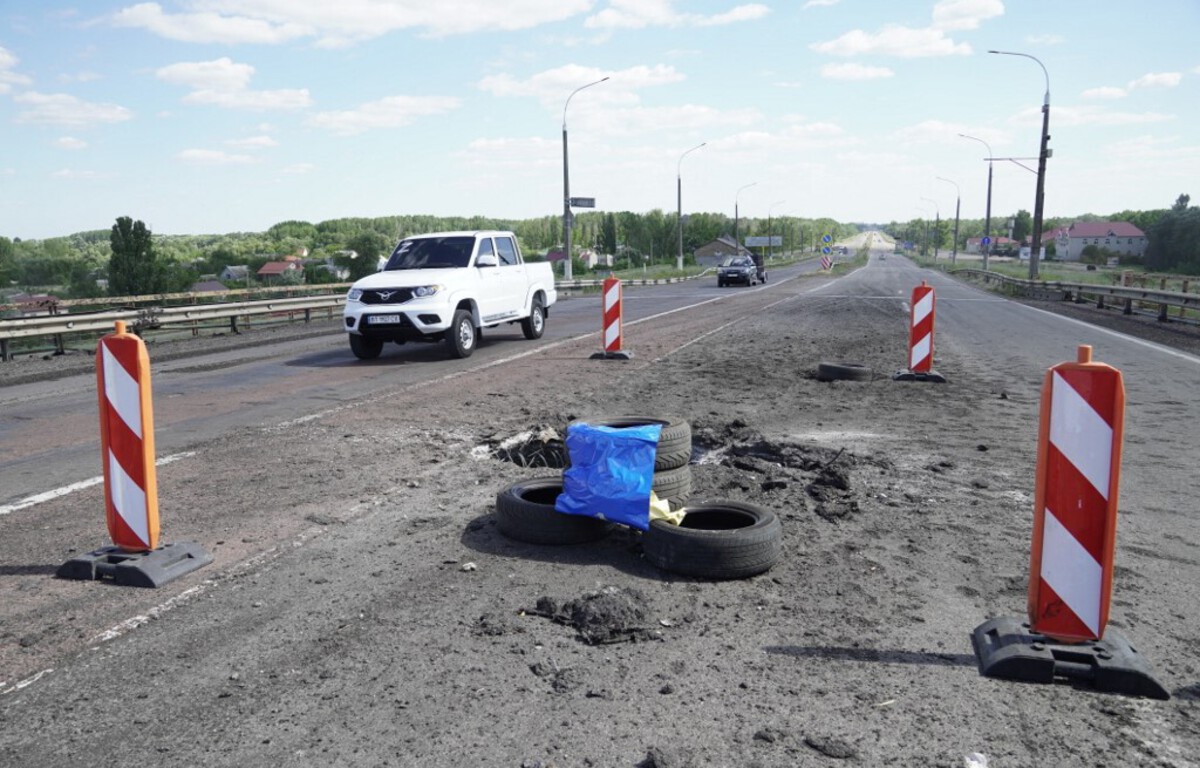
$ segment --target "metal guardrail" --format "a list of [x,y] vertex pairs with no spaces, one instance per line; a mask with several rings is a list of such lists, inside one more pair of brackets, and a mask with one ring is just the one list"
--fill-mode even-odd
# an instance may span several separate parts
[[304,313],[306,322],[310,320],[312,311],[340,309],[346,300],[344,294],[269,299],[265,300],[177,306],[155,306],[88,313],[46,315],[0,320],[0,360],[7,361],[12,359],[10,344],[12,340],[54,336],[57,350],[63,351],[62,335],[74,333],[101,333],[111,331],[117,321],[124,321],[134,333],[170,325],[183,325],[215,320],[229,319],[231,331],[237,332],[237,319],[268,315]]
[[1158,319],[1163,322],[1170,321],[1169,308],[1179,308],[1178,319],[1184,319],[1185,310],[1200,310],[1200,293],[1159,290],[1130,286],[1112,286],[1099,284],[1033,280],[1011,277],[994,272],[974,269],[958,269],[951,272],[974,278],[981,278],[986,283],[994,282],[1028,291],[1059,293],[1063,300],[1081,303],[1090,300],[1083,297],[1091,297],[1099,308],[1104,308],[1108,299],[1124,304],[1123,309],[1124,314],[1134,314],[1135,303],[1155,305]]
[[[230,320],[230,330],[236,333],[238,318],[288,313],[305,312],[305,322],[310,321],[312,310],[329,311],[341,308],[345,302],[345,293],[287,297],[259,300],[203,304],[190,303],[184,305],[162,306],[157,302],[176,301],[195,301],[200,298],[246,295],[263,292],[259,289],[200,294],[185,293],[111,299],[102,301],[145,304],[155,302],[146,306],[69,314],[51,314],[0,320],[0,361],[12,360],[11,342],[20,339],[54,337],[56,351],[64,351],[63,336],[67,334],[104,333],[111,331],[116,321],[124,321],[132,332],[136,333],[169,325],[197,324],[204,321],[226,319]],[[707,270],[696,276],[652,279],[623,279],[623,284],[633,286],[663,285],[682,282],[703,276]],[[561,291],[603,287],[603,280],[556,281],[556,290]],[[49,308],[55,312],[61,307],[95,305],[98,300],[63,300]],[[322,288],[347,288],[350,284],[330,284]]]

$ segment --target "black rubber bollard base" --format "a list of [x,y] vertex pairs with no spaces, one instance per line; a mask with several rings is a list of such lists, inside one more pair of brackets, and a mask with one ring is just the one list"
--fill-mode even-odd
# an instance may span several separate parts
[[932,370],[927,372],[916,372],[904,370],[896,372],[892,378],[896,381],[913,381],[939,383],[946,383],[947,379],[942,375],[936,371]]
[[1028,623],[1017,617],[1001,617],[984,622],[973,631],[972,641],[982,676],[1029,682],[1050,683],[1065,679],[1085,684],[1099,691],[1167,700],[1170,696],[1163,686],[1153,679],[1149,665],[1118,630],[1108,628],[1102,640],[1076,644],[1059,642],[1031,631]]
[[615,352],[600,352],[592,354],[589,359],[631,360],[633,356],[632,352],[617,351]]
[[129,553],[117,547],[105,547],[86,554],[72,558],[59,567],[56,573],[57,578],[81,580],[94,580],[111,579],[116,585],[156,588],[213,562],[213,556],[194,543],[175,543],[162,546],[152,551]]

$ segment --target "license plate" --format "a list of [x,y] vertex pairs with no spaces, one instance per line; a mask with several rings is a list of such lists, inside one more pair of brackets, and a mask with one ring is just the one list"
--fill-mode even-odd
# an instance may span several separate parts
[[370,315],[367,319],[369,324],[373,325],[380,324],[398,324],[401,322],[400,315],[394,314],[388,315]]

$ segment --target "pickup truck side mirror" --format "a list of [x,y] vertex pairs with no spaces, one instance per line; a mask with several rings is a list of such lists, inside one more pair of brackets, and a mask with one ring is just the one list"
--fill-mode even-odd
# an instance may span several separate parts
[[477,258],[475,264],[476,267],[493,267],[498,266],[498,260],[494,254],[480,254]]

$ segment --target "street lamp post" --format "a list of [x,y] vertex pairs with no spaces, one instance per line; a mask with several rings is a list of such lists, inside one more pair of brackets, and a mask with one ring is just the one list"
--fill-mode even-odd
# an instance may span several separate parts
[[935,252],[934,259],[935,263],[940,253],[940,207],[935,200],[925,197],[919,198],[934,205],[936,218],[935,221],[934,238]]
[[683,233],[682,210],[681,179],[681,165],[683,160],[688,154],[705,146],[707,142],[702,143],[682,153],[677,164],[677,215],[678,237],[677,270],[683,271]]
[[983,268],[986,272],[989,267],[989,259],[991,244],[991,232],[990,228],[993,166],[993,154],[989,144],[980,138],[959,133],[958,136],[980,142],[988,149],[988,179],[987,188],[984,237],[987,242],[983,246]]
[[570,200],[568,147],[568,134],[566,118],[567,108],[572,97],[580,91],[608,80],[608,76],[576,88],[567,98],[564,104],[562,127],[563,161],[563,177],[564,185],[563,236],[565,251],[564,279],[572,280],[572,255],[571,230],[573,225]]
[[1018,56],[1034,60],[1043,70],[1046,86],[1042,111],[1043,115],[1033,222],[1033,239],[1030,257],[1029,276],[1031,280],[1039,278],[1038,269],[1042,230],[1044,206],[1044,187],[1046,163],[1050,153],[1048,146],[1049,137],[1048,130],[1050,106],[1050,88],[1048,72],[1042,62],[1032,55],[1016,52],[989,50],[989,53]]
[[961,198],[961,192],[957,183],[949,179],[938,176],[937,179],[953,184],[956,189],[956,213],[954,233],[954,241],[952,245],[952,265],[956,263],[957,247],[959,235],[960,206]]
[[735,230],[734,234],[735,244],[735,256],[740,255],[741,247],[739,233],[739,220],[738,199],[742,191],[748,188],[755,186],[758,182],[753,182],[738,189],[735,195]]

